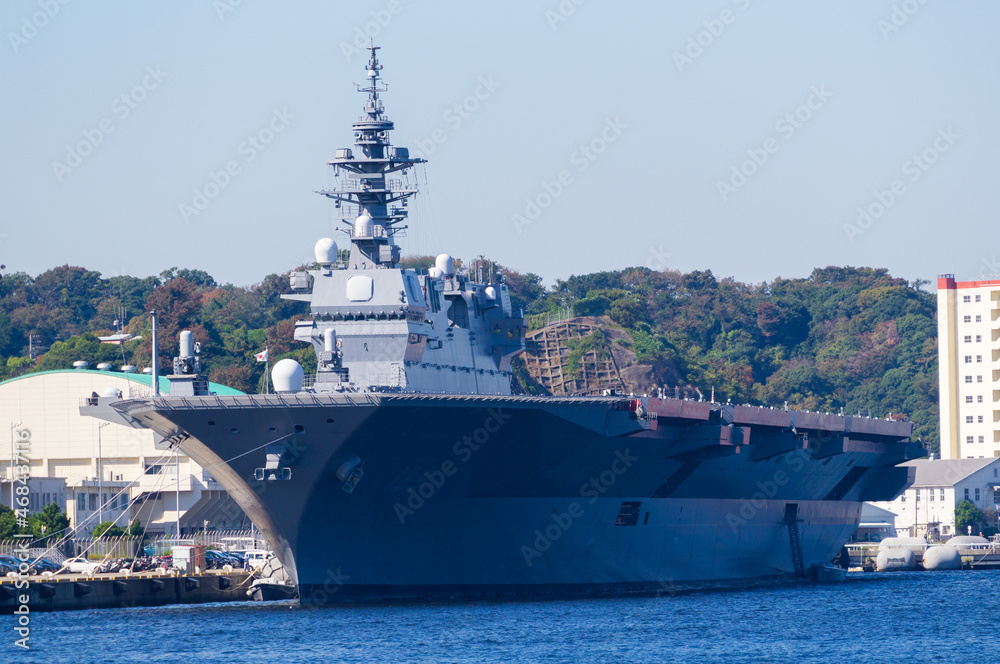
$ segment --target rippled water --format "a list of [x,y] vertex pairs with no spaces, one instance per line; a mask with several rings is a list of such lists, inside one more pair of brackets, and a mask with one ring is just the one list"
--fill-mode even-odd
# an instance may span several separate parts
[[[53,613],[32,615],[31,651],[13,647],[13,631],[5,628],[0,662],[86,663],[91,662],[476,662],[506,664],[513,662],[929,662],[1000,663],[1000,572],[955,571],[851,575],[846,582],[830,585],[806,585],[657,597],[552,601],[303,608],[285,603],[242,603]],[[0,623],[13,624],[12,616],[0,616]]]

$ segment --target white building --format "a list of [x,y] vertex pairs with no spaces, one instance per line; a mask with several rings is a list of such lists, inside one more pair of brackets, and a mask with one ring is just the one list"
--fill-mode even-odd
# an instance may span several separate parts
[[939,380],[941,423],[941,459],[948,459],[1000,457],[1000,327],[1000,280],[956,282],[953,275],[941,275],[938,280],[937,300],[938,318]]
[[895,525],[896,521],[896,514],[888,510],[866,502],[862,506],[860,523],[856,531],[851,537],[850,542],[879,542],[887,538],[896,537],[897,533]]
[[899,465],[916,467],[916,476],[913,485],[894,501],[874,502],[875,506],[888,510],[896,514],[896,528],[902,535],[923,536],[929,533],[933,536],[946,537],[964,533],[955,533],[955,509],[962,500],[969,500],[982,510],[1000,508],[1000,459],[992,457],[988,459],[920,459],[906,462]]
[[[91,532],[101,517],[125,527],[132,518],[139,518],[150,534],[174,534],[179,520],[182,535],[200,530],[207,519],[214,528],[250,528],[250,522],[217,482],[189,457],[155,449],[153,431],[99,421],[78,412],[82,399],[116,388],[124,394],[149,393],[152,378],[147,375],[85,370],[65,370],[30,374],[0,383],[0,425],[10,427],[11,447],[0,443],[0,474],[10,482],[12,452],[28,458],[31,478],[62,478],[65,488],[62,504],[79,535]],[[218,384],[210,384],[210,390],[221,395],[241,393]],[[160,377],[161,393],[169,393],[169,380]],[[9,492],[9,482],[2,485]]]

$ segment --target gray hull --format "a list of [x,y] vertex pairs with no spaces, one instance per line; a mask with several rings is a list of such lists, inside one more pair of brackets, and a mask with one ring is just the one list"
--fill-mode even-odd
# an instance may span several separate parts
[[[741,428],[731,423],[713,424],[718,406],[691,413],[667,412],[699,404],[648,401],[651,413],[638,417],[623,400],[408,396],[356,397],[305,395],[165,398],[122,402],[115,406],[139,425],[155,429],[212,472],[267,535],[298,586],[303,603],[457,597],[661,591],[702,582],[736,581],[791,575],[797,571],[787,516],[791,504],[799,540],[802,569],[830,562],[857,526],[862,500],[893,494],[907,485],[907,470],[890,467],[913,450],[887,432],[867,434],[867,440],[825,434],[817,427],[812,438],[764,422]],[[281,461],[267,469],[267,452]]]

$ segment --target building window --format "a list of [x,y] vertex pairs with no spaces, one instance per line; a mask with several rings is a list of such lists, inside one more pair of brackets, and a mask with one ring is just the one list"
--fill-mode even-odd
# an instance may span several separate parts
[[975,302],[981,302],[981,295],[977,294],[976,296],[975,294]]
[[973,443],[973,436],[967,436],[966,441],[967,444],[969,444]]
[[77,496],[77,511],[80,512],[86,511],[86,494],[80,492]]
[[901,502],[904,503],[906,502],[906,496],[905,491],[901,496]]
[[918,489],[915,490],[916,501],[919,502],[921,498],[921,491]]
[[983,403],[983,399],[982,395],[978,395],[977,398],[977,403]]
[[969,376],[965,376],[965,383],[972,383],[972,377],[971,375]]
[[933,489],[929,489],[928,491],[929,495],[929,500],[933,502],[934,500],[935,502],[935,493]]
[[97,495],[98,494],[94,493],[89,494],[89,508],[91,512],[97,510]]
[[965,402],[971,404],[973,401],[973,397],[970,395],[965,397]]
[[969,295],[965,295],[964,297],[963,295],[963,303],[968,303],[971,301],[971,297]]
[[976,342],[978,343],[982,341],[982,339],[981,335],[976,335]]
[[978,383],[982,383],[983,382],[982,377],[982,375],[979,375],[975,378],[977,378],[976,382]]
[[968,356],[964,356],[964,362],[967,363],[971,363],[972,361],[972,356],[970,355]]
[[977,363],[981,363],[982,361],[982,355],[977,355],[976,357],[976,361]]
[[963,318],[963,322],[966,323],[972,322],[971,321],[971,316],[969,315],[965,315]]
[[977,418],[977,422],[979,423],[983,423],[983,416],[981,415],[980,414]]
[[966,416],[966,423],[973,423],[973,416],[969,415],[970,416]]
[[967,343],[971,342],[972,338],[971,335],[967,335],[966,337],[965,335],[963,340],[966,344]]
[[939,497],[941,501],[944,501],[945,499],[945,492],[944,488],[941,488]]
[[980,490],[979,488],[975,488],[975,500],[977,503],[980,499]]
[[964,490],[964,498],[965,500],[969,500],[969,489],[967,488],[965,489]]

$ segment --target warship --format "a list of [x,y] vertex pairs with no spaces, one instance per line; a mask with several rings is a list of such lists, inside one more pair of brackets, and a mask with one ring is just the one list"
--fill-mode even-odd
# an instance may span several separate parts
[[603,593],[659,593],[676,588],[816,575],[840,550],[858,524],[863,501],[892,500],[912,482],[912,469],[895,465],[924,454],[908,422],[635,395],[563,397],[512,395],[512,359],[525,348],[525,322],[497,271],[465,272],[445,253],[427,270],[402,269],[397,236],[406,228],[408,200],[418,192],[409,171],[424,160],[389,142],[394,125],[385,114],[378,48],[373,45],[366,69],[364,113],[353,125],[354,148],[336,149],[329,188],[316,192],[334,201],[350,244],[343,252],[330,237],[316,242],[314,269],[290,273],[290,299],[309,304],[309,316],[295,323],[294,339],[314,347],[317,365],[311,376],[292,358],[278,361],[271,372],[275,393],[232,396],[210,395],[188,338],[174,362],[170,394],[90,398],[81,412],[153,430],[160,449],[179,449],[212,473],[268,539],[296,586],[303,604],[492,597],[576,596]]

